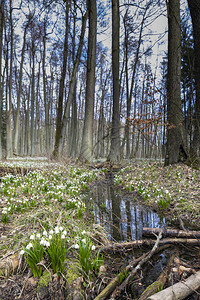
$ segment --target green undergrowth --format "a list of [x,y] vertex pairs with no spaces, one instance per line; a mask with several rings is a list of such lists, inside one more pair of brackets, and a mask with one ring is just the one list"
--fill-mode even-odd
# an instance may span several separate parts
[[[88,190],[95,180],[103,175],[103,172],[94,168],[89,170],[88,167],[59,164],[46,164],[38,165],[31,161],[32,166],[26,174],[13,174],[9,173],[1,177],[0,190],[0,212],[1,228],[3,232],[0,244],[0,261],[14,253],[19,253],[22,264],[21,272],[31,271],[33,277],[41,277],[39,284],[46,280],[46,275],[48,283],[53,274],[57,273],[58,277],[66,279],[67,285],[72,283],[78,276],[82,276],[87,281],[93,279],[97,276],[100,267],[104,262],[103,257],[95,250],[100,241],[103,230],[100,226],[93,224],[92,218],[88,219],[86,212],[85,202],[85,191]],[[84,253],[80,256],[81,250],[84,246],[86,240],[88,250],[87,259],[91,263],[86,271]],[[16,160],[13,165],[12,161],[10,168],[16,168]],[[22,167],[22,161],[19,166]]]
[[115,174],[114,181],[115,186],[120,188],[129,193],[134,192],[141,197],[146,204],[154,209],[166,212],[173,218],[175,219],[180,216],[186,220],[197,225],[200,225],[200,186],[199,182],[200,178],[200,169],[194,169],[184,164],[171,165],[165,168],[162,163],[144,162],[138,162],[122,168]]

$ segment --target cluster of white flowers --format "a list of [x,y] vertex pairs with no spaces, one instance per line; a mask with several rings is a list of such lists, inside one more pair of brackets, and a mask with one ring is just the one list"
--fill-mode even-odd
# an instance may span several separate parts
[[[82,238],[81,242],[82,244],[86,244],[87,243],[87,239],[85,237],[83,238]],[[78,243],[77,243],[73,245],[72,248],[77,249],[81,248],[80,247]],[[82,236],[87,235],[89,234],[87,233],[84,229],[81,233]],[[92,251],[96,249],[95,245],[92,245],[91,248]],[[80,241],[78,237],[77,239]]]
[[2,214],[8,214],[10,212],[11,208],[11,206],[7,207],[4,207],[2,210]]
[[[66,239],[67,237],[67,232],[64,228],[63,226],[57,226],[53,229],[51,229],[48,233],[45,229],[42,234],[38,233],[34,233],[30,235],[29,239],[32,241],[38,241],[40,245],[42,245],[45,247],[49,247],[52,239],[53,239],[53,235],[58,234],[60,234],[60,238],[62,239]],[[26,247],[27,250],[31,249],[33,247],[33,243],[31,241]],[[21,250],[20,253],[22,255],[24,254],[24,250]]]

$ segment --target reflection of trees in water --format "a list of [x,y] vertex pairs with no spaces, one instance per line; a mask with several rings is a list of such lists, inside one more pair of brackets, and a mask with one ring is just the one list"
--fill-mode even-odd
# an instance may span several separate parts
[[120,205],[121,199],[119,195],[115,195],[113,187],[110,187],[110,193],[112,204],[112,222],[113,232],[112,236],[114,240],[119,240],[119,235],[121,231],[120,228]]
[[155,213],[138,204],[134,199],[125,198],[115,192],[115,188],[109,185],[97,184],[97,186],[93,189],[92,194],[93,202],[93,206],[95,221],[105,226],[107,231],[110,238],[117,241],[125,241],[131,239],[142,239],[142,231],[143,227],[163,227],[165,224],[165,220],[161,218]]

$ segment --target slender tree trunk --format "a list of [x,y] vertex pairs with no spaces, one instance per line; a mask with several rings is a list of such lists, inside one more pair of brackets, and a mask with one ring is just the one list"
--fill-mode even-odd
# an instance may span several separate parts
[[113,85],[113,107],[112,120],[111,141],[111,145],[109,159],[112,161],[119,161],[120,159],[120,125],[119,104],[119,21],[120,23],[119,16],[119,0],[112,0],[112,63]]
[[23,69],[24,57],[26,41],[26,34],[29,22],[27,24],[24,31],[23,42],[22,50],[21,55],[20,71],[19,76],[19,86],[17,96],[17,107],[15,123],[15,127],[14,144],[14,149],[13,149],[15,153],[18,153],[18,141],[19,129],[19,125],[20,107],[20,102],[22,86],[22,81]]
[[191,147],[191,156],[193,160],[200,157],[200,5],[199,1],[195,0],[188,0],[188,5],[189,7],[192,20],[193,29],[194,45],[194,57],[195,61],[194,65],[195,77],[195,87],[196,95],[195,104],[194,125],[194,133],[192,142]]
[[178,162],[180,158],[180,154],[187,157],[187,153],[185,139],[181,98],[180,88],[181,70],[181,38],[180,15],[180,0],[169,0],[168,5],[168,60],[167,95],[167,114],[168,118],[167,137],[167,144],[165,161],[165,165],[173,164]]
[[81,157],[85,160],[91,161],[93,154],[93,133],[94,111],[94,102],[95,80],[96,54],[96,44],[97,22],[96,0],[88,0],[87,3],[89,15],[89,33],[88,42],[87,65],[86,91],[85,112],[85,118],[84,123],[82,143],[81,152]]
[[9,95],[7,111],[8,115],[7,116],[7,157],[8,157],[12,156],[13,152],[12,141],[12,79],[13,61],[13,29],[12,10],[13,10],[12,5],[12,0],[10,0],[10,61],[9,80]]
[[[34,117],[35,99],[35,52],[34,45],[32,45],[32,73],[31,90],[31,156],[34,156],[35,152],[35,145],[34,132],[35,134],[34,127]],[[34,42],[35,41],[31,42],[34,43]]]
[[2,55],[3,33],[4,15],[4,0],[0,0],[0,158],[1,160],[3,156],[2,145],[2,113],[3,93],[2,70]]
[[63,106],[63,99],[64,89],[64,85],[66,74],[67,61],[68,49],[68,42],[69,20],[69,14],[70,0],[66,0],[66,7],[65,26],[65,38],[64,43],[63,58],[63,62],[60,80],[59,87],[58,105],[57,110],[56,128],[55,141],[53,155],[54,159],[59,157],[59,151],[60,143],[62,136],[62,126]]

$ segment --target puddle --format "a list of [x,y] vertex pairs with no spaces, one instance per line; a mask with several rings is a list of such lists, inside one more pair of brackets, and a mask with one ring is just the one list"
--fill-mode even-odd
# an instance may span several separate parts
[[95,221],[100,224],[104,226],[107,232],[108,236],[110,240],[119,241],[126,241],[130,240],[142,239],[142,231],[143,227],[157,228],[161,228],[166,225],[166,221],[164,217],[160,216],[156,213],[151,210],[140,204],[132,197],[128,196],[124,196],[117,191],[113,185],[103,183],[99,181],[93,188],[89,195],[93,208],[93,212]]

